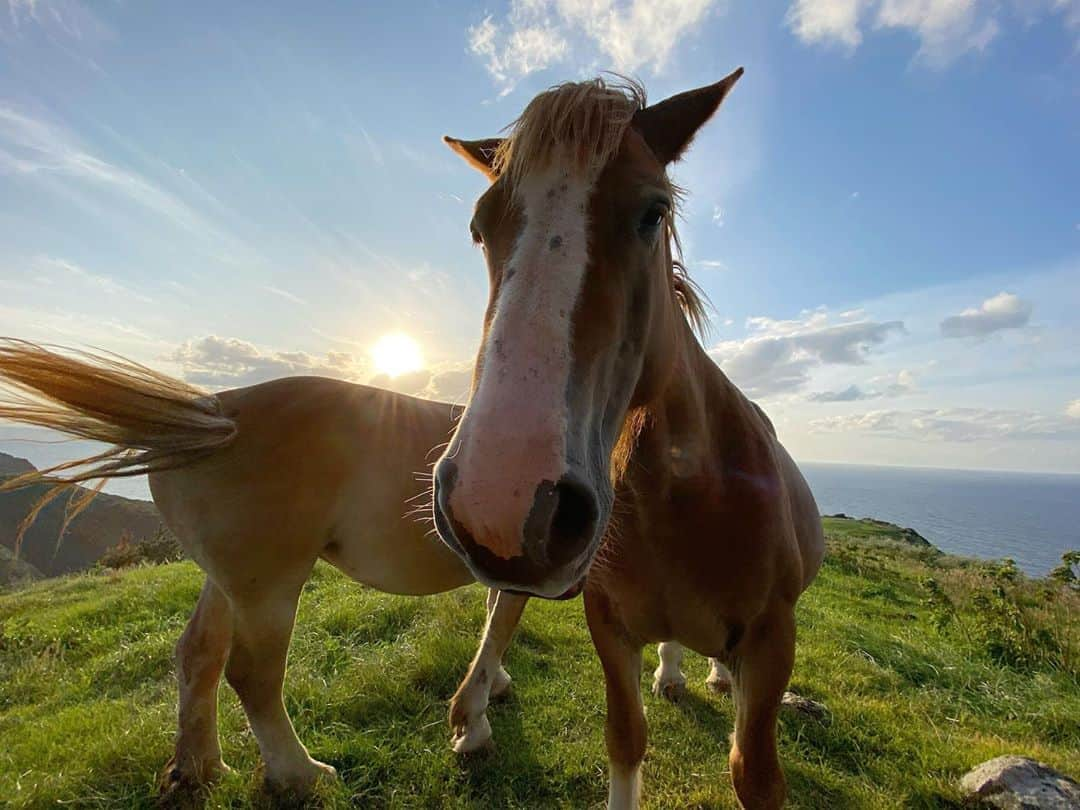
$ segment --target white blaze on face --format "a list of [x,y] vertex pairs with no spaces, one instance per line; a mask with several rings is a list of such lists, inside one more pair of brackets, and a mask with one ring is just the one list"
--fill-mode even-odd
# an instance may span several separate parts
[[566,471],[567,389],[571,367],[571,317],[582,288],[587,261],[586,218],[590,182],[557,165],[520,182],[516,201],[524,213],[525,225],[513,253],[503,271],[495,312],[484,346],[481,377],[448,455],[457,465],[459,476],[450,499],[451,511],[480,544],[505,560],[522,554],[522,532],[540,483],[556,484]]

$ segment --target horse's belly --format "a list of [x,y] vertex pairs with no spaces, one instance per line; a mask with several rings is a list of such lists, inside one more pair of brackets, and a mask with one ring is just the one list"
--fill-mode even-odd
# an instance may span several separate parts
[[426,526],[413,522],[406,518],[385,522],[359,520],[341,527],[322,553],[322,557],[354,580],[384,592],[407,595],[423,595],[443,592],[473,582],[472,577],[462,562],[434,534],[425,534]]

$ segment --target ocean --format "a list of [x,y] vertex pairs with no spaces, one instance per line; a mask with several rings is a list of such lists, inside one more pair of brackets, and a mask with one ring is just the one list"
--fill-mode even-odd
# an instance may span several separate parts
[[977,558],[1012,558],[1025,573],[1041,577],[1057,565],[1066,549],[1080,549],[1080,475],[1040,474],[808,463],[799,464],[811,487],[822,515],[842,512],[853,517],[874,517],[914,529],[945,552]]

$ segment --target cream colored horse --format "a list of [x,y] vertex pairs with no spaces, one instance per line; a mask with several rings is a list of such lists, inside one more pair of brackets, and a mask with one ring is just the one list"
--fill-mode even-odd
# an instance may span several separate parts
[[[265,763],[265,779],[273,789],[304,794],[319,776],[335,774],[333,767],[313,759],[296,735],[281,698],[287,656],[300,590],[321,557],[357,581],[386,592],[417,595],[443,592],[474,581],[464,564],[419,521],[405,518],[411,508],[428,515],[428,472],[436,449],[445,442],[458,414],[451,406],[330,379],[290,378],[210,395],[138,365],[111,358],[66,356],[26,342],[0,340],[0,379],[18,393],[0,401],[0,417],[109,443],[114,449],[96,457],[5,482],[2,490],[47,481],[62,484],[148,472],[152,495],[167,525],[207,576],[198,604],[177,646],[179,725],[175,753],[163,776],[163,792],[209,782],[226,770],[219,745],[216,714],[218,686],[222,672],[239,695]],[[490,591],[485,639],[450,708],[455,750],[462,752],[481,747],[492,735],[485,713],[489,697],[507,690],[510,679],[500,663],[527,597]]]

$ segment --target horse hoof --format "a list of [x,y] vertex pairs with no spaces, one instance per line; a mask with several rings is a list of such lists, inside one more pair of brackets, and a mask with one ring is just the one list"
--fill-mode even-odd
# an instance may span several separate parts
[[491,745],[492,730],[486,714],[481,714],[479,718],[470,723],[465,723],[455,727],[452,742],[452,748],[454,753],[462,755],[472,753]]
[[673,703],[677,703],[686,695],[686,683],[685,679],[664,681],[654,679],[652,691],[654,696],[663,698]]
[[211,760],[195,765],[188,769],[180,768],[174,756],[166,765],[159,779],[159,794],[164,797],[201,791],[219,781],[226,775],[232,773],[232,769],[220,759]]
[[275,799],[287,803],[294,799],[307,799],[320,781],[336,781],[338,777],[337,770],[331,765],[309,758],[307,763],[298,773],[269,775],[264,776],[263,785],[265,792]]
[[705,682],[706,689],[715,694],[730,694],[732,690],[732,686],[731,681],[719,678],[708,678]]

